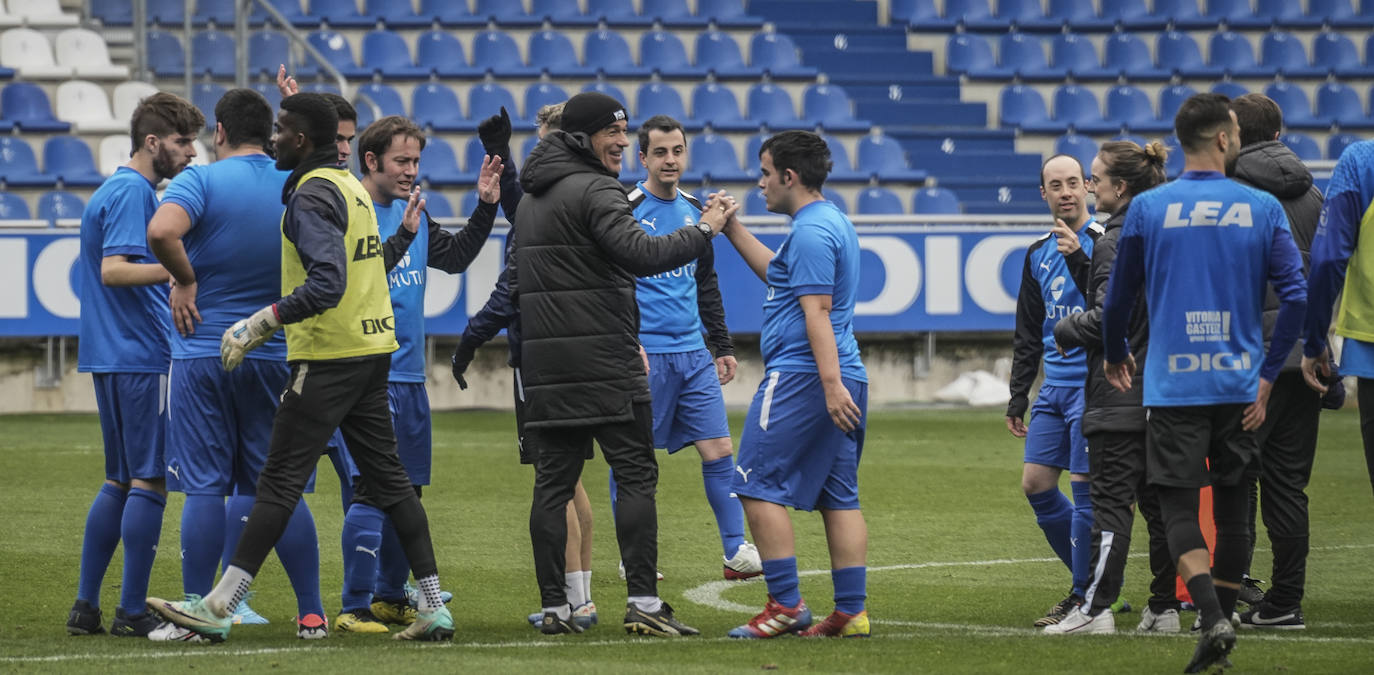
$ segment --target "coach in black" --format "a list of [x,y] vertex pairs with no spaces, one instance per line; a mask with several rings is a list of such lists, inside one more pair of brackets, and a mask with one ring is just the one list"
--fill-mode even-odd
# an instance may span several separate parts
[[520,227],[516,229],[517,264],[510,282],[522,318],[522,369],[526,408],[526,436],[540,448],[529,524],[544,616],[539,629],[545,633],[582,632],[572,621],[564,587],[566,523],[565,509],[594,440],[598,442],[619,486],[616,529],[627,576],[628,602],[625,624],[626,631],[662,636],[695,635],[699,631],[678,622],[656,591],[657,523],[654,493],[659,475],[652,447],[652,417],[645,362],[637,338],[639,326],[634,278],[670,270],[698,258],[735,211],[719,198],[711,200],[700,224],[663,237],[651,237],[638,226],[617,175],[628,142],[625,106],[609,96],[587,91],[571,98],[564,107],[562,130],[548,133],[530,155],[521,174]]

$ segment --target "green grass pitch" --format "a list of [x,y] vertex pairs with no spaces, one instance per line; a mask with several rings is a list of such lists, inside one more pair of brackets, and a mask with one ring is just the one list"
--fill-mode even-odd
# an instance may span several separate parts
[[[1194,649],[1192,636],[1135,636],[1138,611],[1118,616],[1115,636],[1052,637],[1038,634],[1029,624],[1068,590],[1068,572],[1052,555],[1019,488],[1021,444],[1007,434],[997,410],[891,410],[872,413],[861,471],[863,504],[870,530],[869,608],[875,637],[848,641],[730,641],[724,632],[748,619],[765,600],[762,583],[721,583],[721,552],[694,451],[661,457],[659,499],[661,594],[686,622],[704,631],[700,638],[663,640],[625,636],[619,624],[624,600],[607,498],[606,465],[598,458],[584,475],[597,515],[593,592],[602,623],[584,635],[544,638],[523,620],[538,605],[527,528],[532,471],[516,462],[511,414],[495,412],[438,413],[434,418],[434,484],[424,492],[444,587],[452,591],[457,634],[451,645],[402,644],[378,635],[334,634],[320,643],[302,643],[293,634],[294,600],[280,565],[270,558],[255,586],[254,608],[272,620],[272,625],[237,627],[222,645],[164,645],[105,637],[67,637],[62,626],[74,596],[85,513],[103,475],[98,421],[92,416],[0,416],[0,672],[172,671],[381,672],[858,672],[1003,673],[1070,672],[1152,673],[1181,671]],[[1350,412],[1325,413],[1311,487],[1312,541],[1305,612],[1309,630],[1279,634],[1243,631],[1232,659],[1237,672],[1362,673],[1374,672],[1374,612],[1368,592],[1374,585],[1374,506],[1361,452],[1357,416]],[[325,460],[311,504],[321,536],[322,592],[328,612],[338,612],[341,511],[334,474]],[[182,498],[171,495],[150,593],[167,598],[179,595],[178,527]],[[828,565],[819,515],[796,513],[800,569],[823,571]],[[1147,596],[1143,521],[1139,523],[1124,595],[1139,607]],[[819,572],[802,577],[803,594],[820,618],[832,608],[829,576]],[[107,624],[117,603],[121,554],[116,554],[101,595]],[[1254,574],[1267,579],[1270,559],[1262,528]]]

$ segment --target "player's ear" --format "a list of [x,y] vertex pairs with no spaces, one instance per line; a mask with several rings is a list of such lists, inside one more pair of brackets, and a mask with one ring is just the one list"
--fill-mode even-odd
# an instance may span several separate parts
[[224,144],[227,143],[227,133],[224,128],[223,123],[217,121],[213,142],[216,145]]
[[364,154],[363,159],[364,164],[367,168],[369,173],[377,171],[379,167],[378,164],[378,159],[376,154],[370,151],[369,151]]

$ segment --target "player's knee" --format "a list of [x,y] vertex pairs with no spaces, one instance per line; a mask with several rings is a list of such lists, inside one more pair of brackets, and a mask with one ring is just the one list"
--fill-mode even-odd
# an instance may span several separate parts
[[733,455],[733,449],[730,437],[724,437],[720,438],[699,441],[695,443],[696,447],[703,462],[708,462],[717,460]]
[[126,493],[130,488],[130,484],[126,483],[119,482],[111,479],[107,479],[104,484],[110,485]]
[[132,487],[138,488],[144,490],[155,492],[163,496],[166,496],[166,490],[165,479],[159,478],[153,479],[134,479],[131,481]]

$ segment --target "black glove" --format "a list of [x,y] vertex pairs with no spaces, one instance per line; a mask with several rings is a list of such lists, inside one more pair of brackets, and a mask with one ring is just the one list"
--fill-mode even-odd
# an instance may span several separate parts
[[506,109],[502,106],[498,115],[491,116],[479,123],[478,134],[487,155],[500,155],[503,160],[509,160],[509,145],[512,133],[512,128],[510,118]]
[[475,355],[475,347],[464,341],[460,341],[452,356],[451,363],[453,377],[459,386],[461,390],[465,390],[469,387],[464,377],[464,373]]
[[1338,371],[1334,363],[1331,367],[1331,376],[1325,380],[1328,387],[1327,391],[1322,397],[1322,407],[1325,409],[1339,410],[1344,406],[1346,395],[1343,378]]

